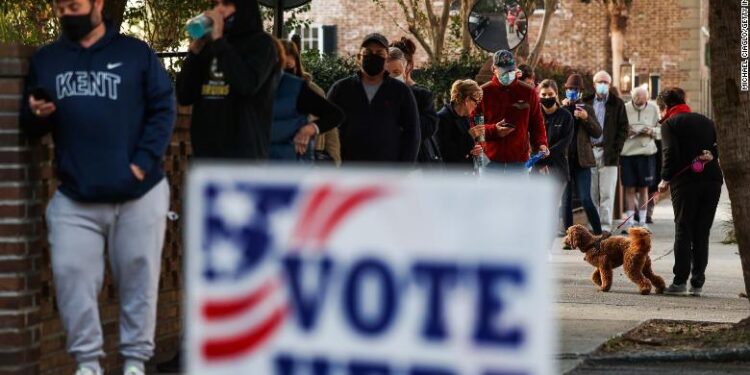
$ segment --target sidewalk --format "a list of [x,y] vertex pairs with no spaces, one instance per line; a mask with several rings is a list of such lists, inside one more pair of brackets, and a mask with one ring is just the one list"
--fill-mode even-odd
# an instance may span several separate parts
[[[558,291],[556,306],[560,329],[560,342],[558,358],[561,373],[568,371],[581,362],[583,356],[611,337],[634,327],[644,320],[657,318],[666,319],[736,322],[750,315],[750,307],[747,300],[737,297],[744,289],[740,259],[736,245],[725,245],[720,242],[724,237],[722,223],[731,216],[727,191],[724,189],[711,235],[709,263],[706,273],[706,281],[701,298],[658,295],[641,296],[619,267],[615,270],[612,290],[608,293],[599,292],[589,279],[593,267],[584,262],[581,251],[561,251],[560,239],[556,243],[550,258],[557,272],[555,278]],[[670,200],[666,200],[659,203],[654,212],[654,224],[649,227],[654,231],[651,256],[655,272],[664,278],[667,285],[671,283],[673,259],[672,250],[674,234],[673,214]]]

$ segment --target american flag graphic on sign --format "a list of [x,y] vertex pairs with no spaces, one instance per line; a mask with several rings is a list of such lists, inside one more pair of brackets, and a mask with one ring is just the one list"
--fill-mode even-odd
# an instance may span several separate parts
[[[201,294],[209,297],[199,299],[201,324],[206,328],[200,338],[201,354],[206,362],[220,362],[248,355],[274,335],[283,325],[290,311],[289,300],[279,263],[280,255],[288,251],[320,252],[336,229],[356,208],[385,193],[379,186],[338,189],[331,185],[319,185],[303,191],[296,185],[269,185],[236,183],[231,185],[207,184],[203,189],[204,214],[201,220],[203,227],[201,286],[206,292]],[[288,233],[283,239],[272,233]]]

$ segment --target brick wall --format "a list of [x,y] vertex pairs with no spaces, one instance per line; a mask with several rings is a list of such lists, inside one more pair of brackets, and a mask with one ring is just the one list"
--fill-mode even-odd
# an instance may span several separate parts
[[[27,66],[26,60],[34,50],[24,47],[0,45],[0,374],[50,374],[73,373],[75,364],[65,351],[65,338],[57,310],[43,215],[44,209],[56,186],[52,162],[53,145],[49,137],[36,141],[29,141],[19,132],[18,113],[23,81]],[[158,309],[157,337],[157,355],[174,352],[181,329],[181,239],[180,222],[169,222],[163,258]],[[191,151],[188,138],[189,112],[182,110],[164,165],[172,188],[172,210],[179,213],[181,209],[182,186],[188,157]],[[108,354],[103,363],[110,373],[118,370],[121,359],[117,353],[119,306],[115,289],[108,270],[100,297],[100,311],[105,337],[105,350]]]
[[[625,43],[625,59],[636,56],[639,73],[660,73],[662,87],[677,85],[687,90],[689,104],[697,110],[703,109],[708,98],[706,89],[702,90],[701,79],[707,80],[707,73],[701,69],[701,44],[700,27],[708,24],[706,18],[701,16],[701,8],[707,8],[709,0],[633,0]],[[606,8],[598,2],[584,4],[577,0],[561,0],[561,5],[551,21],[542,56],[546,60],[555,60],[565,65],[579,66],[594,70],[604,69],[611,72],[611,51]],[[356,53],[362,37],[372,31],[382,31],[389,39],[409,34],[402,28],[406,25],[402,14],[395,1],[383,1],[389,6],[385,11],[375,6],[372,0],[316,0],[311,3],[311,11],[305,16],[315,24],[328,25],[338,25],[338,51],[340,55]],[[529,30],[529,41],[532,46],[537,38],[542,19],[542,12],[536,12],[530,17]],[[420,49],[417,55],[417,64],[427,62],[427,55]]]

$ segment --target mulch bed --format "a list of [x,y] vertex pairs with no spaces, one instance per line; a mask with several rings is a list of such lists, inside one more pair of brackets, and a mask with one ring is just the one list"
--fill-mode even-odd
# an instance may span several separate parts
[[723,323],[667,320],[649,320],[624,334],[610,340],[602,345],[592,353],[593,357],[601,356],[646,354],[650,352],[684,352],[719,349],[750,348],[750,317],[736,323]]

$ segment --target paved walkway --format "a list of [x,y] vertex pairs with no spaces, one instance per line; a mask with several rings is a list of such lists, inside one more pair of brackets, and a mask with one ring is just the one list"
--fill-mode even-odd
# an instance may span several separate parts
[[[709,261],[702,298],[658,295],[642,296],[622,272],[622,268],[615,270],[612,290],[608,293],[599,292],[589,279],[593,268],[583,260],[582,252],[562,250],[558,240],[550,256],[557,272],[555,277],[558,293],[556,305],[560,328],[559,362],[561,373],[570,370],[581,361],[581,357],[609,338],[630,329],[644,320],[657,318],[661,319],[698,320],[724,322],[736,322],[750,315],[750,305],[746,299],[739,298],[738,293],[745,291],[737,245],[725,245],[720,242],[724,238],[722,222],[731,217],[727,191],[724,190],[715,222],[712,230]],[[664,278],[667,284],[671,283],[673,259],[672,249],[674,232],[671,202],[667,200],[659,203],[654,212],[655,224],[650,227],[654,233],[651,254],[655,272]]]

